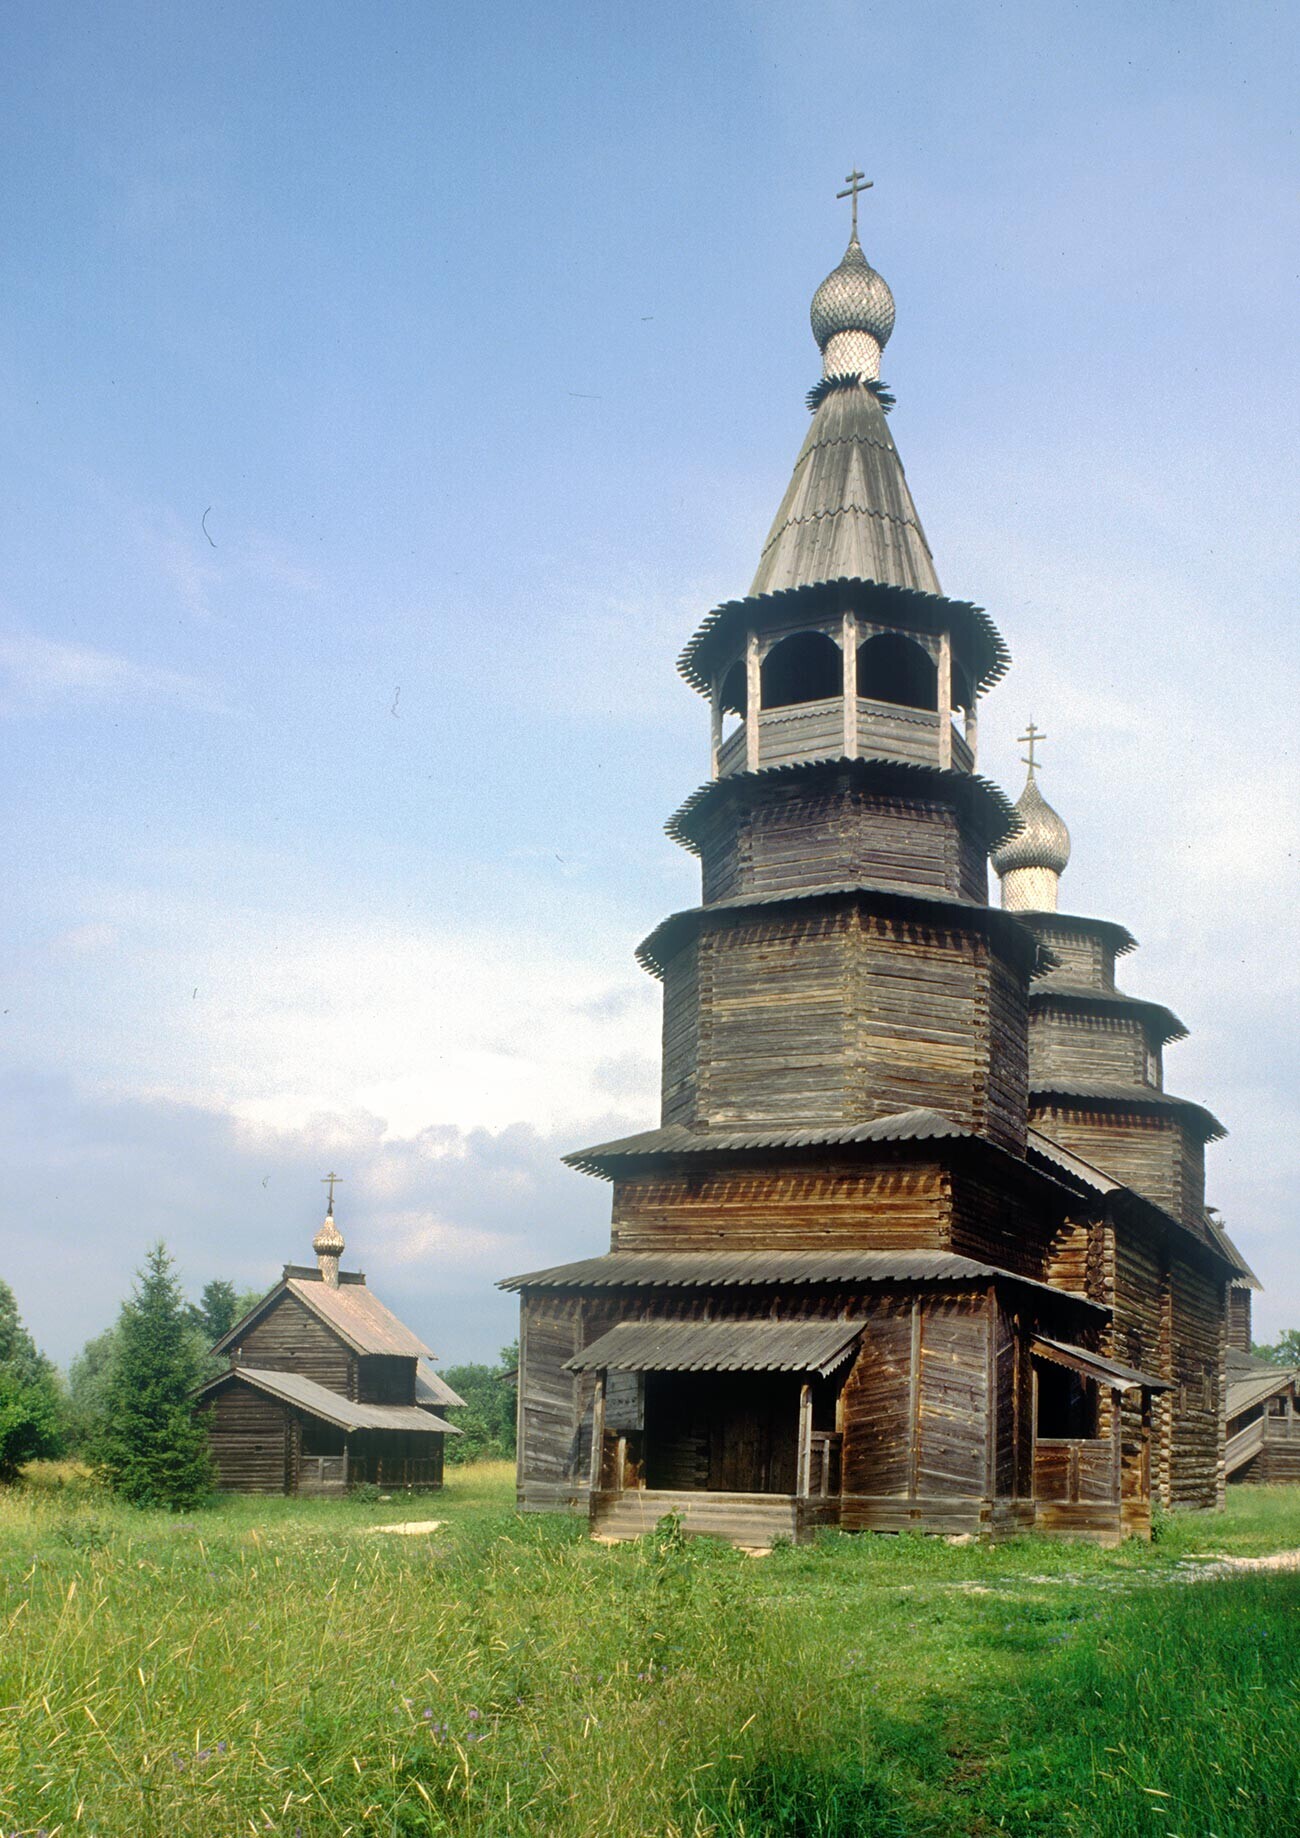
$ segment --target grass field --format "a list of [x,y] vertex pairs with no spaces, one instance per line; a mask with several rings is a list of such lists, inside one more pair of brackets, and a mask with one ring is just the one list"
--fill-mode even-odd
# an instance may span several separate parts
[[[1023,1539],[991,1550],[909,1539],[833,1537],[760,1560],[669,1534],[613,1549],[590,1545],[571,1521],[513,1515],[511,1472],[497,1465],[455,1471],[442,1495],[381,1504],[233,1500],[182,1520],[123,1509],[72,1488],[32,1486],[0,1498],[0,1833],[99,1833],[125,1838],[236,1838],[236,1834],[440,1834],[532,1838],[829,1838],[1009,1833],[1044,1838],[1283,1838],[1300,1831],[1300,1574],[1258,1575],[1188,1584],[1189,1554],[1300,1548],[1300,1490],[1234,1490],[1225,1514],[1176,1516],[1154,1546],[1109,1551]],[[426,1514],[446,1521],[431,1537],[368,1536],[373,1524]]]

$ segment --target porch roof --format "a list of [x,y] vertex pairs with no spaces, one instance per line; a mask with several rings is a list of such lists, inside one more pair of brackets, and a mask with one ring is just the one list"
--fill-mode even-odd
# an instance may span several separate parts
[[781,1371],[827,1375],[851,1354],[866,1323],[858,1320],[776,1322],[768,1320],[688,1322],[621,1322],[565,1363],[568,1370],[663,1371]]
[[1286,1391],[1296,1376],[1295,1370],[1281,1367],[1272,1367],[1234,1376],[1229,1372],[1226,1393],[1226,1415],[1230,1419],[1276,1394]]
[[1032,1344],[1033,1353],[1051,1362],[1082,1373],[1113,1390],[1143,1389],[1153,1391],[1166,1391],[1171,1389],[1169,1382],[1105,1358],[1089,1350],[1036,1335]]
[[267,1394],[345,1430],[396,1430],[414,1434],[460,1434],[459,1429],[419,1406],[360,1403],[332,1391],[298,1373],[239,1367],[233,1367],[203,1389],[202,1395],[236,1378]]

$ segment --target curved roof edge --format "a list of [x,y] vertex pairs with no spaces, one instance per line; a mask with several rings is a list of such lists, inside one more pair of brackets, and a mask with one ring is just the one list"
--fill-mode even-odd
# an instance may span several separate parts
[[1037,922],[1060,926],[1086,936],[1108,936],[1117,957],[1125,955],[1137,948],[1138,941],[1124,925],[1115,921],[1054,910],[1028,909],[1016,909],[1018,918],[1031,927]]
[[1161,1030],[1161,1045],[1187,1038],[1189,1031],[1184,1023],[1165,1005],[1118,991],[1101,991],[1088,986],[1054,982],[1049,976],[1038,980],[1030,987],[1029,998],[1032,1007],[1054,1002],[1068,1007],[1093,1008],[1114,1013],[1141,1012]]
[[872,596],[890,603],[889,609],[899,624],[911,623],[926,631],[939,623],[939,609],[946,610],[955,635],[971,655],[967,659],[979,693],[988,690],[1005,675],[1011,664],[1010,652],[989,615],[979,606],[925,591],[857,577],[844,576],[731,600],[713,608],[684,648],[676,666],[688,685],[706,695],[712,670],[711,653],[725,644],[732,627],[749,615],[776,619],[807,602],[809,612],[827,600],[838,606],[854,591],[868,590]]
[[1074,1081],[1054,1077],[1036,1083],[1031,1077],[1030,1094],[1031,1103],[1046,1098],[1058,1097],[1066,1100],[1069,1107],[1096,1105],[1106,1109],[1125,1108],[1136,1111],[1166,1111],[1178,1114],[1196,1125],[1204,1142],[1219,1140],[1227,1136],[1226,1127],[1205,1107],[1195,1102],[1154,1088],[1107,1082]]
[[828,776],[847,771],[859,779],[876,782],[884,790],[895,790],[900,796],[946,799],[980,825],[982,839],[989,848],[1015,826],[1012,805],[1000,787],[979,775],[917,762],[893,760],[873,755],[829,755],[823,758],[732,773],[707,782],[689,796],[664,826],[668,838],[693,853],[700,853],[695,828],[711,805],[728,794],[746,796],[768,785],[816,774]]
[[820,901],[873,903],[884,909],[928,919],[934,925],[981,932],[987,937],[998,938],[1020,958],[1031,977],[1039,966],[1054,967],[1057,961],[1019,921],[1018,915],[1004,909],[862,882],[829,884],[790,891],[750,895],[681,910],[664,918],[636,949],[635,956],[642,967],[657,978],[700,924],[753,911]]

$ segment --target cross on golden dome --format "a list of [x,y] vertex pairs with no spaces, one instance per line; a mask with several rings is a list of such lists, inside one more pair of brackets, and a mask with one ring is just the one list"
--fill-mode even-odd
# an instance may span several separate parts
[[1028,744],[1029,752],[1027,757],[1022,756],[1023,763],[1027,764],[1032,777],[1036,767],[1035,749],[1036,743],[1043,741],[1048,737],[1042,731],[1038,730],[1031,718],[1026,732],[1017,738],[1020,744]]
[[334,1188],[336,1183],[341,1183],[344,1177],[338,1176],[331,1171],[326,1177],[322,1177],[321,1184],[328,1184],[329,1190],[327,1211],[332,1215],[333,1210]]

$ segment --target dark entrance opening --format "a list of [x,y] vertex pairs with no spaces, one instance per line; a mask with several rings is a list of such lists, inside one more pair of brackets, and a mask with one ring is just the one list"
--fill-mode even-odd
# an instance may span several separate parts
[[794,1494],[797,1484],[797,1451],[801,1380],[790,1373],[647,1373],[645,1377],[645,1483],[652,1489]]
[[1098,1395],[1096,1383],[1082,1374],[1043,1360],[1038,1366],[1037,1436],[1041,1439],[1092,1439],[1098,1435]]

